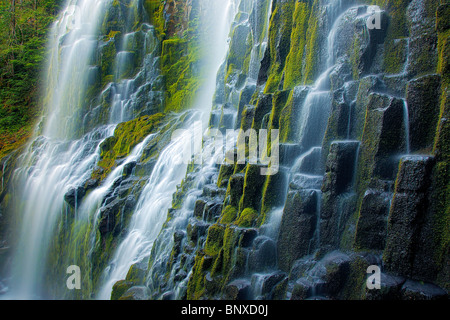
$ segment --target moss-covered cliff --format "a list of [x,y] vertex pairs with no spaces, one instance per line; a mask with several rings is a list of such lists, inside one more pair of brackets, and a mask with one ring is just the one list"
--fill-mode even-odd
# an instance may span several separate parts
[[[278,138],[270,137],[269,146],[279,146],[279,167],[275,175],[261,175],[264,163],[251,161],[213,164],[207,159],[202,163],[192,162],[172,198],[172,207],[161,214],[165,222],[145,259],[131,266],[126,277],[114,285],[111,299],[306,299],[319,296],[331,299],[437,299],[447,297],[450,281],[449,138],[448,129],[450,4],[443,0],[361,1],[293,0],[242,0],[234,2],[235,13],[229,34],[228,52],[218,72],[208,132],[234,130],[234,139],[250,140],[249,130],[279,130]],[[114,0],[102,24],[102,38],[96,55],[97,79],[89,87],[79,132],[80,136],[109,121],[119,85],[130,79],[137,89],[127,107],[130,111],[99,146],[99,153],[91,172],[81,185],[69,188],[64,197],[64,216],[60,219],[50,246],[47,264],[54,267],[46,273],[46,290],[59,297],[93,298],[103,280],[104,270],[129,229],[129,222],[145,183],[151,175],[155,163],[176,129],[181,128],[192,115],[191,108],[206,78],[205,61],[212,50],[207,47],[204,17],[209,15],[202,0],[147,0],[135,2]],[[52,282],[53,278],[65,278],[65,266],[75,261],[85,270],[83,282],[88,284],[81,291],[68,293],[61,283]],[[1,213],[10,211],[12,169],[20,151],[2,160]],[[80,220],[77,216],[79,205],[85,203],[106,183],[111,183],[90,219]],[[366,287],[367,269],[371,264],[381,267],[381,290],[371,290]],[[367,20],[374,17],[369,5],[378,5],[379,28],[368,28]],[[8,240],[10,216],[1,214],[1,236]],[[133,150],[145,140],[145,145],[138,159],[126,162]],[[131,58],[124,68],[117,70],[115,62],[119,55]],[[205,149],[212,144],[205,134],[202,144]],[[117,177],[113,175],[118,167],[121,171]],[[226,152],[239,151],[233,147]]]

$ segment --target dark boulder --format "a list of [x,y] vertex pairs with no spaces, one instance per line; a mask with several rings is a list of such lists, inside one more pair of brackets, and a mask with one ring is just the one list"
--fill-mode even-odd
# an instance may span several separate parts
[[240,279],[239,280],[235,280],[233,281],[225,287],[225,298],[228,300],[247,300],[251,298],[251,284],[248,280],[244,280]]
[[317,222],[318,196],[317,192],[313,190],[300,190],[289,192],[283,213],[277,245],[277,255],[279,268],[285,272],[289,272],[294,261],[309,253],[310,246],[310,242],[313,237]]
[[85,196],[86,192],[85,188],[83,186],[80,186],[76,187],[72,187],[68,190],[64,196],[64,199],[70,206],[75,207],[75,206],[80,204],[81,199]]
[[249,271],[258,272],[266,271],[276,266],[276,243],[271,239],[264,236],[260,236],[254,239],[252,249],[249,254],[248,259],[248,265]]
[[391,193],[370,189],[365,192],[362,202],[355,237],[355,246],[360,249],[383,250],[385,246],[387,219],[389,212],[390,204],[392,197]]

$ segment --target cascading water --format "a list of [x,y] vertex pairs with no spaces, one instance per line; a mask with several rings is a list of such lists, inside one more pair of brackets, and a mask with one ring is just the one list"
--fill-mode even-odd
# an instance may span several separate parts
[[[323,72],[317,79],[303,101],[300,110],[298,129],[298,144],[303,152],[298,156],[290,170],[290,180],[302,189],[309,190],[317,194],[316,215],[316,223],[312,237],[309,241],[309,246],[308,253],[311,254],[317,249],[320,244],[320,224],[323,172],[321,172],[320,164],[322,151],[322,144],[328,123],[328,120],[331,109],[332,98],[331,93],[330,76],[334,69],[338,67],[338,60],[343,53],[338,50],[335,46],[343,17],[345,13],[341,13],[352,3],[344,3],[341,1],[330,1],[326,8],[325,13],[330,24],[327,37],[325,43],[325,48],[326,56],[324,65],[322,67]],[[343,202],[352,200],[354,196],[352,192],[341,204],[343,207]],[[347,132],[350,132],[350,123],[351,111],[349,111],[349,122]]]
[[17,170],[16,179],[22,186],[21,191],[23,200],[26,204],[23,210],[22,223],[14,263],[11,293],[14,298],[41,298],[41,286],[48,245],[56,223],[62,212],[65,194],[70,186],[79,184],[89,176],[98,156],[98,148],[101,141],[113,132],[114,126],[100,127],[78,140],[69,141],[76,133],[77,121],[72,118],[81,108],[86,86],[90,61],[96,45],[95,39],[99,23],[108,1],[98,1],[87,1],[78,6],[75,1],[69,1],[59,20],[55,23],[51,31],[49,50],[50,60],[46,78],[48,91],[45,98],[46,102],[45,106],[47,115],[42,136],[37,138],[29,147],[23,158],[22,168]]
[[17,253],[14,260],[14,270],[12,282],[12,297],[22,299],[39,298],[41,294],[40,289],[41,281],[45,267],[46,253],[56,222],[63,215],[64,195],[71,186],[78,185],[87,179],[99,156],[99,144],[108,136],[112,134],[114,126],[108,126],[97,129],[78,140],[72,142],[52,141],[43,137],[38,139],[30,146],[25,163],[36,163],[32,168],[24,167],[16,172],[19,180],[26,178],[22,183],[23,198],[26,202],[23,212],[22,225],[19,235]]
[[[79,187],[88,181],[100,156],[100,145],[107,138],[113,135],[117,123],[129,119],[131,114],[140,112],[141,103],[136,101],[142,96],[153,97],[152,102],[156,107],[161,99],[149,84],[158,77],[158,70],[154,54],[157,43],[153,28],[147,24],[137,25],[139,30],[131,32],[132,23],[126,23],[124,28],[129,31],[122,41],[122,48],[141,55],[143,67],[134,79],[125,79],[130,73],[124,73],[127,61],[120,52],[114,57],[115,73],[97,99],[90,101],[85,98],[99,85],[93,79],[98,79],[98,52],[105,47],[100,28],[113,1],[107,0],[83,1],[68,0],[64,9],[51,29],[48,50],[48,64],[45,79],[44,107],[45,113],[41,131],[22,156],[20,164],[14,175],[14,182],[17,186],[16,208],[20,208],[21,214],[18,223],[21,227],[18,233],[8,294],[6,298],[30,299],[51,298],[51,294],[45,292],[44,286],[48,251],[56,231],[68,234],[71,252],[60,252],[62,256],[76,264],[78,257],[86,256],[80,243],[84,237],[95,239],[95,228],[79,228],[82,224],[96,223],[98,216],[98,211],[105,195],[117,176],[121,175],[123,167],[141,155],[145,142],[135,148],[128,158],[110,174],[100,187],[90,194],[85,204],[79,200]],[[67,196],[72,191],[74,219],[72,230],[66,229],[68,211]],[[139,22],[141,18],[134,15],[140,1],[131,1],[128,16]],[[90,105],[103,100],[112,105],[105,111],[102,105]],[[140,51],[135,48],[134,36],[144,43],[139,45]],[[76,232],[87,232],[84,236]]]
[[[149,256],[154,242],[159,233],[166,218],[165,212],[169,209],[172,203],[172,194],[176,191],[176,187],[181,181],[186,173],[187,164],[180,160],[179,156],[185,151],[186,146],[191,144],[191,135],[182,135],[171,142],[161,154],[150,178],[142,193],[134,212],[128,234],[116,250],[114,257],[105,271],[103,284],[98,294],[98,299],[109,299],[113,285],[119,280],[124,279],[131,265],[144,261]],[[210,29],[214,39],[213,43],[209,42],[211,56],[203,62],[207,65],[208,72],[205,77],[206,81],[193,107],[200,110],[204,121],[195,122],[204,126],[207,122],[207,118],[210,114],[215,87],[215,80],[217,72],[225,56],[227,48],[227,38],[230,22],[230,18],[234,17],[235,1],[229,0],[228,1],[214,2],[204,1],[208,9],[209,18],[214,22],[214,26]],[[204,170],[208,171],[214,164],[204,165]],[[185,123],[188,128],[194,126],[194,121]],[[198,145],[198,140],[193,142]],[[163,250],[163,254],[169,254]]]
[[112,287],[116,281],[124,278],[132,264],[142,261],[150,253],[153,243],[161,228],[165,220],[165,213],[170,206],[172,201],[172,195],[176,190],[177,185],[185,174],[187,165],[179,158],[185,151],[186,145],[190,143],[190,137],[187,135],[180,137],[172,142],[160,155],[150,178],[135,209],[128,234],[119,246],[112,261],[105,271],[105,277],[104,284],[100,290],[98,296],[99,299],[109,299],[111,294]]

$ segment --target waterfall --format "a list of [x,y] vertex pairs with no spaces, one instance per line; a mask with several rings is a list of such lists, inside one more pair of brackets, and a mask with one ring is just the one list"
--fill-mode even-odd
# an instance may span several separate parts
[[43,276],[47,251],[57,220],[63,214],[64,196],[70,187],[79,185],[88,178],[99,157],[99,146],[103,139],[112,134],[115,126],[106,126],[97,129],[78,140],[70,142],[50,140],[44,137],[37,139],[29,148],[24,162],[34,166],[26,166],[18,169],[16,175],[22,182],[21,195],[26,204],[23,210],[22,225],[19,234],[17,253],[14,258],[13,280],[11,293],[13,298],[27,299],[41,297],[40,287]]
[[[115,69],[113,74],[102,90],[98,90],[98,79],[101,62],[99,58],[104,48],[115,40],[106,38],[101,33],[102,23],[112,6],[112,0],[98,0],[86,1],[68,0],[58,19],[51,27],[47,51],[48,61],[43,77],[45,81],[43,96],[44,118],[38,127],[34,138],[20,158],[12,180],[16,186],[15,207],[19,212],[16,216],[18,228],[10,277],[10,288],[6,298],[23,299],[39,299],[52,297],[51,293],[46,293],[44,286],[48,251],[56,232],[63,233],[71,241],[70,248],[76,252],[61,252],[61,259],[72,259],[75,264],[78,258],[89,254],[77,250],[78,240],[76,233],[78,223],[96,223],[104,196],[127,164],[139,158],[151,135],[135,148],[128,157],[107,176],[105,181],[82,201],[79,195],[80,189],[89,179],[100,157],[100,146],[105,139],[112,136],[118,123],[129,119],[142,111],[141,100],[143,96],[154,98],[151,103],[161,101],[156,91],[152,91],[152,83],[158,76],[156,53],[157,42],[153,27],[145,23],[132,25],[141,18],[135,15],[140,1],[133,0],[125,18],[133,17],[136,21],[126,21],[124,28],[127,32],[119,46],[124,50],[112,55],[111,59]],[[141,69],[133,78],[125,79],[123,70],[127,68],[127,49],[143,56]],[[68,217],[67,196],[71,191],[73,202],[73,230],[65,229]],[[91,237],[93,246],[96,226],[87,229],[81,237]],[[96,95],[96,90],[100,91],[96,99],[88,100],[88,96]],[[139,40],[144,42],[137,48],[133,48]],[[64,283],[64,279],[53,279]],[[137,38],[132,45],[133,36]]]
[[159,157],[151,176],[144,189],[136,207],[129,229],[129,233],[121,243],[117,249],[114,257],[105,271],[105,279],[104,284],[99,292],[98,298],[103,299],[109,299],[112,287],[115,282],[124,278],[129,268],[133,263],[140,262],[144,257],[149,255],[152,245],[162,226],[166,218],[166,213],[172,202],[172,195],[176,190],[177,185],[185,175],[187,166],[179,157],[184,152],[186,144],[190,142],[190,135],[184,135],[173,141],[166,147]]
[[[322,151],[322,145],[328,123],[328,119],[331,111],[332,96],[330,78],[331,73],[338,68],[338,61],[341,53],[336,46],[336,41],[343,18],[345,14],[345,10],[351,3],[344,3],[339,0],[335,1],[331,0],[326,6],[325,14],[329,22],[329,26],[328,34],[324,41],[326,57],[322,67],[323,72],[320,74],[302,102],[298,118],[297,142],[302,152],[294,161],[290,169],[290,179],[297,187],[308,190],[311,190],[317,194],[316,214],[316,222],[312,237],[309,241],[308,254],[313,254],[320,244],[320,227],[322,196],[321,188],[323,179],[323,173],[320,164]],[[350,193],[343,201],[342,206],[353,199],[354,193]],[[350,125],[351,121],[351,112],[349,110],[347,134],[349,140]],[[356,169],[356,159],[355,161],[354,172]],[[356,175],[353,171],[353,180]]]
[[[192,142],[192,135],[181,135],[170,143],[160,155],[150,178],[143,190],[133,214],[128,233],[115,252],[114,257],[105,270],[103,284],[96,296],[100,299],[109,299],[113,285],[119,280],[124,279],[131,265],[145,260],[150,254],[154,242],[167,218],[166,213],[172,204],[172,196],[177,186],[186,175],[187,164],[181,161],[180,156]],[[202,115],[202,124],[205,125],[211,111],[214,92],[216,86],[215,81],[217,73],[227,51],[227,42],[229,27],[236,7],[235,0],[205,2],[209,9],[208,14],[212,16],[215,23],[209,35],[213,41],[208,43],[212,51],[212,56],[202,62],[207,65],[206,83],[201,89],[193,108],[198,109]],[[207,171],[215,165],[214,157],[203,166],[203,171]],[[187,128],[195,126],[193,120],[185,124]],[[187,215],[181,215],[181,220],[186,221]],[[161,251],[166,256],[171,252]],[[204,175],[198,174],[200,180]],[[172,238],[168,238],[169,244]],[[194,140],[194,144],[199,143]],[[206,144],[203,148],[207,148]]]
[[406,100],[407,99],[403,99],[404,104],[403,109],[403,118],[405,130],[405,137],[406,153],[409,154],[410,154],[411,150],[410,149],[410,130],[409,115],[409,111],[408,104]]
[[45,110],[47,115],[42,135],[36,138],[29,146],[23,157],[21,167],[16,170],[15,177],[20,186],[20,198],[25,204],[21,218],[22,225],[18,233],[17,248],[14,256],[11,289],[10,295],[14,298],[25,299],[46,297],[41,287],[48,247],[57,222],[64,210],[64,196],[71,187],[80,185],[88,178],[99,156],[99,144],[114,132],[115,125],[100,126],[79,139],[69,140],[76,135],[79,120],[73,118],[82,107],[89,76],[90,62],[96,46],[96,36],[102,16],[109,1],[98,0],[96,1],[85,1],[80,4],[76,1],[68,1],[65,9],[52,27],[50,34],[48,71],[45,78],[46,82]]
[[91,63],[97,44],[97,37],[99,26],[110,0],[102,0],[84,1],[68,0],[64,11],[60,14],[60,18],[55,22],[50,32],[49,53],[49,63],[46,76],[46,90],[45,105],[47,117],[43,136],[66,139],[75,136],[79,120],[74,117],[83,107],[90,71]]

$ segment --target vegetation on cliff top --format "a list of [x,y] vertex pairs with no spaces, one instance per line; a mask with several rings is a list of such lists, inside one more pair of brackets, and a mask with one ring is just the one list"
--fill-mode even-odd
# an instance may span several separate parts
[[24,143],[31,133],[32,125],[39,112],[38,105],[39,84],[38,77],[40,68],[44,60],[46,33],[57,12],[62,0],[27,0],[13,1],[1,1],[0,6],[0,119],[0,158]]

